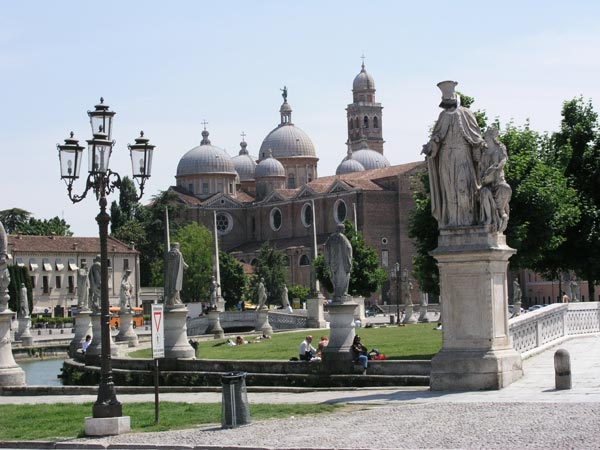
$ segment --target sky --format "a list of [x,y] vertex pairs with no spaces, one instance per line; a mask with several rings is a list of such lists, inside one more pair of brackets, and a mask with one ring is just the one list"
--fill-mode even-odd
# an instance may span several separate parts
[[[143,131],[156,146],[152,176],[146,185],[143,202],[174,184],[178,160],[200,142],[204,119],[213,145],[226,149],[232,157],[238,154],[243,131],[251,154],[257,155],[262,140],[279,122],[282,86],[287,86],[293,122],[310,136],[316,148],[319,176],[332,175],[346,153],[346,105],[352,102],[351,85],[365,55],[366,70],[375,78],[376,100],[383,105],[384,153],[392,165],[421,160],[420,151],[439,112],[440,93],[435,84],[447,79],[459,81],[458,90],[477,99],[471,108],[485,110],[488,118],[523,125],[528,119],[533,130],[553,132],[559,128],[562,102],[580,96],[592,100],[597,111],[600,103],[600,1],[417,2],[409,1],[197,1],[102,1],[4,1],[0,18],[0,210],[16,207],[30,211],[38,220],[61,216],[78,236],[96,236],[98,205],[93,196],[73,205],[60,178],[57,146],[73,131],[81,143],[92,137],[87,113],[102,97],[116,114],[113,126],[114,149],[110,167],[122,176],[132,174],[127,146]],[[83,179],[74,188],[75,194],[84,190]],[[86,150],[82,168],[88,163]],[[109,202],[119,197],[112,193]]]

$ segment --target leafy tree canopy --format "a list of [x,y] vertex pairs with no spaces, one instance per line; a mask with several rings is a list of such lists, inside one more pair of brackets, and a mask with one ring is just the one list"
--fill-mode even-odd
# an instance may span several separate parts
[[210,283],[213,272],[213,260],[211,251],[213,238],[211,234],[205,227],[201,226],[194,222],[190,222],[182,228],[180,228],[174,236],[172,242],[179,242],[181,252],[188,268],[184,273],[181,295],[184,302],[193,302],[208,301]]
[[18,208],[12,208],[0,211],[0,222],[2,222],[6,232],[10,234],[14,233],[16,228],[20,225],[26,224],[33,214],[25,210]]
[[255,274],[254,287],[260,278],[264,278],[264,283],[267,293],[267,304],[281,304],[281,299],[285,282],[285,266],[286,262],[285,255],[274,247],[269,242],[265,242],[261,247],[258,255]]
[[219,265],[221,284],[221,292],[226,304],[226,308],[233,308],[241,301],[245,299],[247,287],[247,278],[244,273],[243,268],[236,258],[224,252],[220,251],[219,254]]
[[48,236],[54,234],[58,236],[72,236],[73,234],[70,229],[70,225],[66,223],[66,221],[57,216],[50,219],[44,219],[40,220],[32,217],[25,222],[18,225],[12,232],[27,235]]

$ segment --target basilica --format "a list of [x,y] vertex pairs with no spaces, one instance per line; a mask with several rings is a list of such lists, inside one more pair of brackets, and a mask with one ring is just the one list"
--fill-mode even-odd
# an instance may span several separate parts
[[[264,139],[257,155],[251,155],[245,141],[241,141],[239,154],[232,157],[224,149],[212,144],[207,129],[203,129],[201,144],[184,153],[177,166],[176,185],[169,188],[185,206],[186,218],[212,229],[215,211],[221,248],[246,264],[254,264],[260,247],[266,240],[286,255],[288,284],[309,286],[312,255],[312,237],[313,205],[319,251],[329,235],[334,232],[337,224],[350,220],[363,233],[366,243],[378,252],[381,265],[391,276],[379,292],[374,293],[369,302],[395,304],[398,300],[395,279],[397,268],[411,270],[414,247],[408,236],[408,216],[413,206],[411,177],[424,170],[424,162],[391,166],[384,153],[382,105],[375,100],[375,81],[362,64],[361,70],[353,80],[352,103],[347,105],[347,154],[341,156],[335,175],[319,176],[317,150],[308,135],[292,121],[292,108],[288,101],[287,89],[283,88],[283,102],[279,110],[280,122]],[[418,303],[420,299],[415,288],[413,302]]]

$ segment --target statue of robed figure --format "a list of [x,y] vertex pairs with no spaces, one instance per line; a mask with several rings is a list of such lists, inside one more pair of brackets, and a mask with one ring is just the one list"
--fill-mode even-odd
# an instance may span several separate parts
[[179,249],[180,248],[179,243],[174,242],[172,245],[171,249],[167,255],[164,292],[165,300],[165,305],[181,305],[180,291],[182,290],[183,278],[183,273],[188,267],[183,258],[182,254]]
[[325,262],[329,271],[330,279],[332,283],[334,292],[334,302],[343,302],[344,298],[348,296],[348,291],[352,266],[352,245],[343,233],[344,229],[344,224],[338,224],[336,231],[327,240],[324,247],[324,254]]

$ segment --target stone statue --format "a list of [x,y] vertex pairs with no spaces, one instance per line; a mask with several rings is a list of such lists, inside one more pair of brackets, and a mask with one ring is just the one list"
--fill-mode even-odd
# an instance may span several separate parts
[[437,84],[442,92],[442,101],[440,105],[443,109],[435,125],[429,142],[422,147],[427,160],[431,194],[432,214],[437,221],[440,229],[475,225],[477,221],[476,209],[478,197],[478,192],[476,164],[480,159],[481,149],[485,144],[475,117],[469,109],[461,106],[459,97],[455,91],[456,81],[444,81]]
[[328,268],[334,292],[334,302],[343,302],[345,297],[347,297],[352,266],[352,247],[348,239],[343,233],[345,228],[343,224],[338,224],[336,231],[327,240],[324,247],[324,254],[325,262]]
[[24,283],[21,283],[20,294],[20,305],[19,310],[17,316],[19,318],[30,318],[30,312],[28,302],[28,298],[27,289]]
[[8,268],[8,241],[6,231],[1,221],[0,223],[0,312],[4,311],[8,306],[9,297],[7,291],[10,284],[10,276]]
[[571,295],[570,297],[572,302],[578,302],[580,301],[579,296],[579,285],[576,279],[572,279],[569,283],[569,290],[571,291]]
[[282,93],[282,96],[284,100],[284,102],[287,102],[287,98],[288,94],[287,88],[285,85],[283,89],[281,89]]
[[165,285],[164,289],[165,293],[165,305],[181,305],[182,303],[180,296],[180,292],[182,288],[183,278],[183,273],[189,266],[184,262],[183,257],[179,249],[180,248],[179,243],[176,242],[172,244],[171,249],[167,255]]
[[514,280],[513,285],[513,305],[520,304],[522,300],[522,293],[518,280]]
[[217,304],[218,284],[214,276],[212,276],[211,279],[211,283],[209,289],[209,295],[210,309],[215,310],[216,310],[218,306]]
[[412,293],[413,287],[412,283],[409,278],[408,269],[405,268],[402,273],[401,281],[403,301],[403,305],[412,305]]
[[505,180],[504,173],[504,167],[507,161],[507,154],[506,147],[498,139],[498,129],[493,126],[488,128],[485,134],[486,147],[482,153],[479,165],[479,172],[481,180],[480,197],[480,214],[479,223],[491,225],[494,232],[504,232],[507,226],[509,217],[509,203],[512,193],[512,189]]
[[289,301],[288,290],[287,286],[284,283],[283,287],[282,292],[281,302],[282,300],[282,309],[288,312],[293,312]]
[[87,267],[85,263],[82,263],[78,271],[77,278],[78,307],[80,311],[89,309],[89,287],[90,289]]
[[267,302],[267,294],[266,289],[264,285],[264,278],[261,277],[258,284],[256,289],[257,293],[258,306],[257,309],[267,309],[266,300]]
[[94,259],[88,275],[89,281],[89,301],[91,309],[93,313],[99,313],[101,310],[101,258],[98,254]]
[[124,273],[121,281],[120,290],[120,311],[122,312],[129,313],[131,310],[131,302],[133,294],[133,285],[130,280],[131,270],[127,269]]

